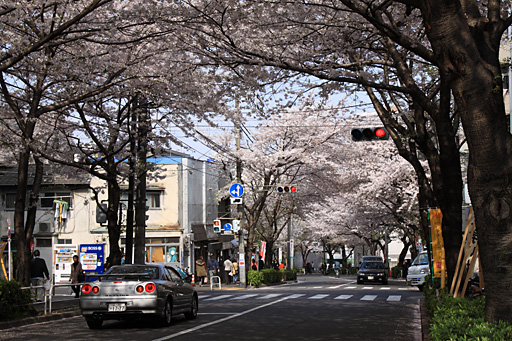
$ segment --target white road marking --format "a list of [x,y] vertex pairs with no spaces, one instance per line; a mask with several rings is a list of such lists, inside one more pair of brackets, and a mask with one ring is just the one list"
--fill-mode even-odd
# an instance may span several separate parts
[[372,301],[376,299],[377,295],[367,295],[363,296],[360,300],[365,301]]
[[211,301],[224,299],[230,297],[234,295],[218,295],[220,296],[216,296],[211,298],[206,299],[206,301]]
[[268,299],[277,297],[283,295],[281,294],[270,294],[260,297],[256,298],[258,299]]
[[318,294],[313,296],[312,296],[307,299],[322,299],[330,295],[326,294]]
[[341,287],[345,285],[343,284],[341,285],[340,285],[329,287],[331,289],[336,289]]
[[287,298],[291,299],[298,298],[306,295],[304,294],[293,294],[286,297]]
[[390,301],[397,302],[401,300],[401,295],[390,295],[387,299],[387,301]]
[[202,300],[206,298],[212,296],[210,295],[202,295],[197,297],[201,300]]
[[167,340],[183,335],[202,329],[206,327],[227,321],[252,312],[263,308],[271,305],[279,303],[288,299],[289,298],[285,297],[278,300],[256,307],[236,314],[222,318],[218,320],[207,323],[202,324],[198,326],[173,334],[157,339],[152,340],[154,341],[163,341]]
[[388,287],[384,287],[380,288],[380,290],[389,290],[392,288]]
[[258,295],[256,294],[245,294],[247,295],[243,295],[238,297],[231,298],[231,300],[241,300],[256,296]]
[[361,289],[366,290],[371,290],[374,288],[372,287],[364,287]]
[[354,296],[352,295],[340,295],[336,297],[333,299],[347,300],[351,298],[352,297]]
[[324,287],[321,286],[316,286],[318,287],[313,287],[313,289],[320,289]]
[[358,287],[354,286],[348,286],[350,287],[346,287],[346,289],[355,289]]

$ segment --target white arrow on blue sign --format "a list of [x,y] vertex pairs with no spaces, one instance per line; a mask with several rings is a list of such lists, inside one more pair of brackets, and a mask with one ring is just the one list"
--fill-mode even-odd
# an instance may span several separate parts
[[242,185],[237,183],[236,183],[232,185],[231,186],[229,191],[232,197],[238,198],[242,196],[244,192],[244,189]]
[[225,231],[230,231],[232,229],[232,225],[229,223],[225,223],[223,227]]

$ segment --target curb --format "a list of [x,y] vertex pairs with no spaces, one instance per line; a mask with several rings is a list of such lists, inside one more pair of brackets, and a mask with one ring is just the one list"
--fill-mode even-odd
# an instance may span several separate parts
[[3,330],[21,326],[38,323],[56,320],[66,318],[77,316],[81,314],[80,310],[75,310],[73,311],[63,312],[59,313],[55,313],[44,315],[40,315],[32,317],[25,318],[17,320],[0,322],[0,330]]

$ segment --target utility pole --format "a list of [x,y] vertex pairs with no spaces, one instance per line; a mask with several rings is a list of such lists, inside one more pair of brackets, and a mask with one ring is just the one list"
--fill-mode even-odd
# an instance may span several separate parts
[[287,269],[289,270],[293,269],[293,262],[294,254],[293,256],[294,250],[294,242],[292,238],[293,233],[292,232],[292,222],[293,212],[291,213],[288,225],[288,260]]
[[[236,204],[236,212],[237,218],[240,222],[239,237],[239,271],[240,287],[245,288],[246,286],[246,273],[244,235],[244,228],[242,222],[242,209],[241,204]],[[236,120],[236,150],[239,151],[241,147],[240,145],[241,141],[241,130],[239,120]],[[236,175],[237,183],[241,184],[242,163],[239,157],[237,155],[236,164]],[[238,98],[235,103],[237,108],[239,109]]]

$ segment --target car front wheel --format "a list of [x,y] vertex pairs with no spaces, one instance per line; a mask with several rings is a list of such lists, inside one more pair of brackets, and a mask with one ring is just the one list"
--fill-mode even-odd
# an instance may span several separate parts
[[198,300],[197,296],[193,296],[192,300],[191,305],[190,311],[184,314],[187,319],[192,320],[196,318],[197,317],[198,309]]

